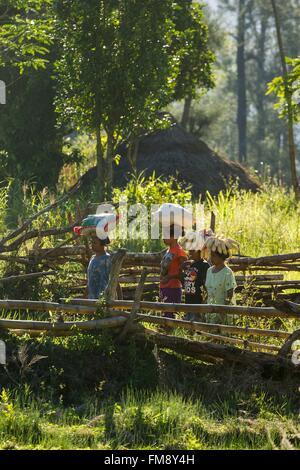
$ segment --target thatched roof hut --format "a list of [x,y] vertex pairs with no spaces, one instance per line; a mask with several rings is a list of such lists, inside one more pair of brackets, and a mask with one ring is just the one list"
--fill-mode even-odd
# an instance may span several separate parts
[[[240,164],[230,161],[218,155],[203,142],[184,130],[179,124],[175,123],[169,129],[157,131],[149,135],[142,138],[139,143],[137,158],[137,170],[140,171],[144,170],[146,176],[152,174],[155,170],[156,176],[162,176],[166,178],[172,175],[183,182],[191,184],[194,195],[205,195],[207,190],[213,195],[219,194],[220,190],[225,189],[228,182],[233,181],[237,181],[239,188],[255,191],[259,188],[258,184]],[[114,167],[114,183],[119,186],[124,185],[129,178],[132,169],[127,157],[127,148],[124,146],[118,150],[122,157],[118,166]]]

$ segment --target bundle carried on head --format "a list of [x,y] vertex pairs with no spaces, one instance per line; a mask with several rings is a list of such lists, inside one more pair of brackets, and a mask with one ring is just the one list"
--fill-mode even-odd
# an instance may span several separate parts
[[193,214],[191,210],[189,210],[178,204],[169,203],[165,203],[160,206],[158,210],[152,213],[153,220],[159,222],[163,228],[172,227],[181,229],[181,231],[186,230],[191,228],[193,223]]
[[74,227],[73,230],[76,235],[83,236],[97,236],[99,239],[104,240],[108,237],[109,233],[114,229],[116,224],[118,221],[119,217],[112,213],[103,213],[97,214],[89,215],[83,220],[81,226]]
[[202,257],[208,259],[211,257],[211,253],[214,252],[220,255],[226,259],[230,257],[234,248],[240,251],[240,246],[238,242],[234,240],[229,238],[225,238],[222,236],[211,236],[206,240],[204,245],[202,249]]
[[184,250],[187,251],[201,251],[203,248],[205,244],[206,240],[207,240],[214,235],[211,229],[206,230],[204,229],[205,230],[195,231],[191,231],[186,234],[186,235],[179,239],[179,243]]

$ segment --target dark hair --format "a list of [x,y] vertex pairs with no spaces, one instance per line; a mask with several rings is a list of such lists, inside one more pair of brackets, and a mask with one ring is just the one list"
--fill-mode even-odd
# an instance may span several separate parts
[[217,255],[224,261],[226,261],[230,256],[229,252],[225,253],[227,254],[221,253],[220,253],[217,251],[212,251]]
[[[175,234],[175,231],[178,230],[178,225],[175,230],[175,225],[173,224],[171,225],[170,226],[170,237],[173,238],[174,238]],[[185,234],[185,232],[183,227],[179,227],[181,228],[181,231],[179,231],[179,237],[181,236],[182,238]],[[176,235],[177,237],[177,232]]]
[[108,245],[110,244],[110,240],[108,236],[107,238],[103,240],[101,238],[100,241],[101,245],[104,246]]

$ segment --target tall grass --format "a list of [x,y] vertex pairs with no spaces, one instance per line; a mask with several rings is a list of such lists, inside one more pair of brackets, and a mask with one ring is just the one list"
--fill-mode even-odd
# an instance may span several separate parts
[[216,229],[218,233],[222,233],[239,241],[241,245],[241,250],[243,254],[251,256],[264,256],[300,250],[300,204],[296,203],[294,196],[291,192],[282,187],[269,184],[265,184],[261,191],[254,194],[250,192],[243,191],[239,191],[234,188],[225,192],[221,192],[217,198],[213,198],[208,194],[206,206],[208,210],[213,210],[216,214]]

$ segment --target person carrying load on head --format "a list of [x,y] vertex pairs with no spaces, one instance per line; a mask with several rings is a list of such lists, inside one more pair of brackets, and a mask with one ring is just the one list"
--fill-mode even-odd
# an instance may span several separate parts
[[[165,244],[168,248],[164,253],[161,261],[160,284],[159,296],[161,301],[167,303],[182,303],[182,270],[184,262],[188,259],[185,252],[178,243],[178,239],[184,235],[184,230],[186,225],[192,222],[192,213],[179,204],[163,203],[160,207],[153,215],[157,218],[162,229],[162,237]],[[165,312],[164,317],[175,318],[174,312]]]
[[87,283],[88,299],[99,299],[100,295],[104,293],[109,281],[109,277],[111,266],[111,255],[107,252],[107,247],[110,243],[108,232],[109,223],[111,223],[116,216],[113,214],[104,213],[102,214],[90,215],[82,221],[82,225],[79,227],[74,227],[74,232],[78,235],[90,237],[92,250],[94,253],[89,262],[87,272]]
[[[179,228],[180,232],[177,235],[178,227],[171,225],[169,229],[163,229],[163,240],[168,248],[164,254],[161,262],[160,285],[160,301],[168,303],[182,303],[182,271],[184,262],[187,260],[187,256],[185,252],[178,243],[178,239],[183,233],[182,227]],[[165,312],[164,317],[175,318],[174,312]]]
[[[218,305],[229,305],[235,303],[235,290],[237,286],[233,271],[227,266],[226,261],[230,258],[232,249],[236,247],[239,251],[239,244],[234,240],[216,236],[212,236],[207,239],[202,250],[202,256],[208,260],[213,265],[208,269],[205,286],[207,293],[207,304]],[[206,320],[210,323],[230,323],[234,317],[232,316],[213,313],[213,314],[206,314]]]

